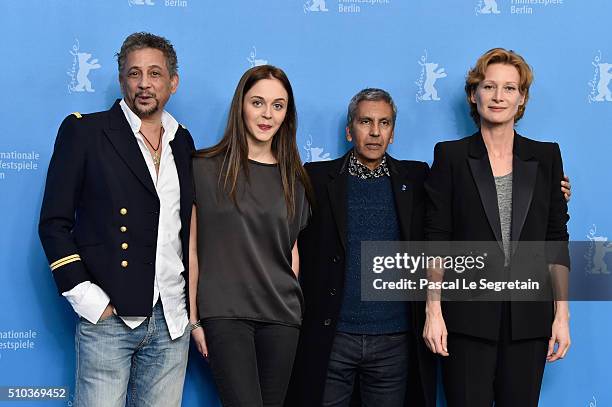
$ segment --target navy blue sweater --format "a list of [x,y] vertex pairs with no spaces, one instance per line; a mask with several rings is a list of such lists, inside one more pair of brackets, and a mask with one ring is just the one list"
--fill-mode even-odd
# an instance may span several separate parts
[[337,331],[355,334],[386,334],[406,331],[410,328],[406,302],[383,302],[361,301],[361,265],[360,258],[362,241],[393,241],[400,240],[400,233],[390,177],[385,176],[369,179],[363,179],[348,175],[347,222],[347,249],[345,279],[341,311],[337,327]]

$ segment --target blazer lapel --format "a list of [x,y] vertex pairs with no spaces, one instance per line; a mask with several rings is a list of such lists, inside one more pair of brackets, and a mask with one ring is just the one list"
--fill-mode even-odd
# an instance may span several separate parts
[[388,155],[387,156],[387,163],[389,167],[394,198],[396,207],[396,211],[399,221],[402,240],[410,240],[410,232],[412,215],[413,193],[412,185],[406,180],[406,174],[400,171],[397,161]]
[[526,148],[523,137],[515,133],[514,143],[513,170],[512,203],[512,218],[511,237],[514,247],[520,239],[521,232],[531,203],[537,175],[538,161],[532,159],[532,156]]
[[497,198],[497,193],[491,167],[481,134],[477,133],[470,142],[468,162],[482,202],[487,218],[495,237],[503,251],[503,246],[501,234],[501,228]]
[[194,201],[194,194],[193,183],[191,175],[191,153],[189,148],[185,144],[184,129],[179,125],[179,127],[174,138],[169,144],[172,150],[179,180],[180,191],[181,199],[180,197],[181,206],[180,204],[181,218],[186,218],[188,214],[191,210],[191,206]]
[[333,215],[335,220],[339,236],[345,252],[347,248],[347,194],[348,172],[347,165],[350,152],[345,155],[345,156],[339,171],[336,169],[331,170],[329,173],[331,180],[327,185],[328,192]]
[[109,126],[105,131],[108,138],[125,163],[140,181],[152,194],[157,195],[154,185],[138,144],[119,104],[119,100],[117,100],[110,110]]

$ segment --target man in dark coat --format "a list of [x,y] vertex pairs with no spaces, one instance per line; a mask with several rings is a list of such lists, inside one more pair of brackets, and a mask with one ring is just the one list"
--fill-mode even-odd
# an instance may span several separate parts
[[127,37],[118,55],[119,79],[123,96],[107,111],[88,114],[74,113],[65,119],[59,130],[48,172],[39,225],[39,235],[59,291],[69,302],[80,318],[75,335],[77,358],[75,405],[91,407],[125,406],[127,397],[130,406],[180,406],[189,342],[187,277],[189,230],[193,191],[191,156],[194,146],[191,136],[163,107],[178,87],[177,59],[173,46],[164,38],[146,33],[136,33]]
[[300,257],[300,277],[305,300],[305,312],[291,384],[285,405],[289,407],[349,406],[355,388],[359,387],[358,398],[367,406],[399,407],[405,405],[435,406],[435,361],[422,340],[424,303],[361,301],[360,280],[360,250],[362,241],[424,240],[425,191],[423,186],[429,170],[427,163],[412,161],[399,161],[386,154],[387,147],[393,141],[396,110],[393,100],[386,91],[378,89],[364,89],[354,96],[349,104],[346,132],[347,139],[354,147],[342,157],[333,161],[309,163],[305,166],[313,185],[316,200],[311,222],[298,238]]

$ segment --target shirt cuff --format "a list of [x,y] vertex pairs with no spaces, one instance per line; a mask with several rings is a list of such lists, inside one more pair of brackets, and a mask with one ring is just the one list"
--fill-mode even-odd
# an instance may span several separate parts
[[73,308],[76,313],[90,322],[96,324],[100,318],[110,301],[109,296],[97,285],[89,281],[85,281],[80,283],[67,292],[63,292],[62,295],[66,298]]

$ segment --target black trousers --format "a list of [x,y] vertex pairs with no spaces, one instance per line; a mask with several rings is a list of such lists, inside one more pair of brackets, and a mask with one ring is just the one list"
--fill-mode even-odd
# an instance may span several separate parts
[[299,334],[299,328],[278,324],[236,319],[218,319],[205,321],[204,326],[209,356],[209,362],[223,407],[282,407],[284,402],[294,360]]
[[445,393],[448,407],[491,407],[495,401],[495,407],[534,407],[538,405],[540,391],[548,347],[548,338],[541,338],[511,341],[509,307],[505,303],[502,313],[502,321],[499,341],[492,341],[460,334],[449,333],[448,340],[449,356],[442,359],[442,371]]

